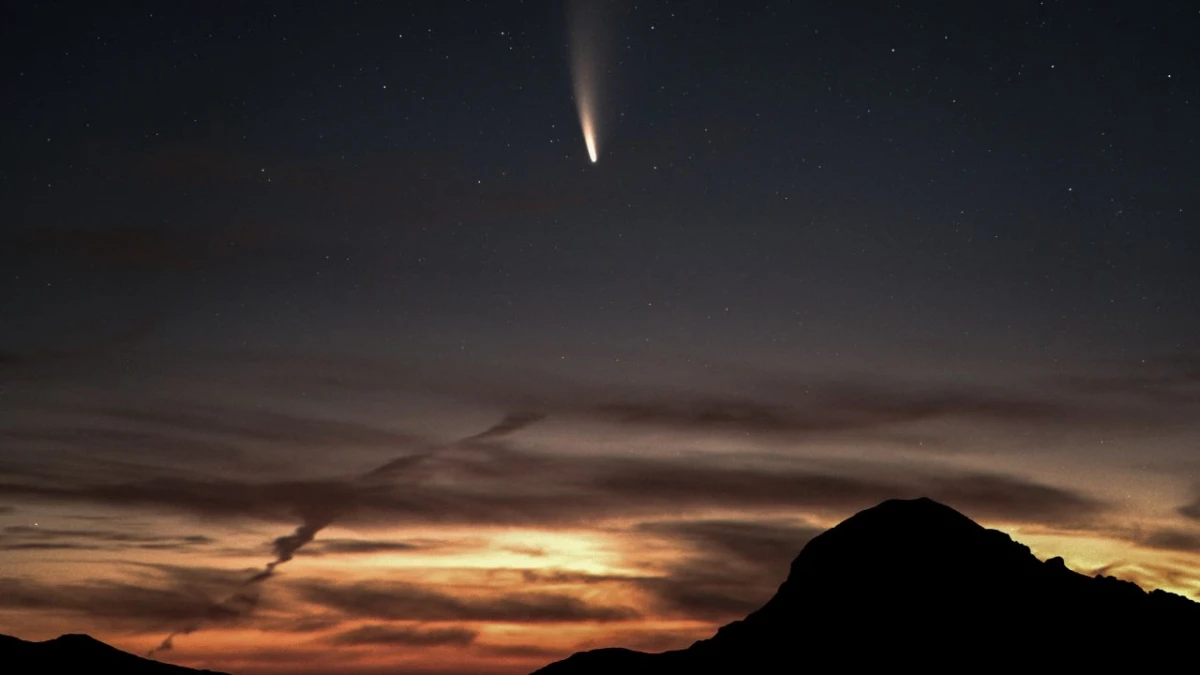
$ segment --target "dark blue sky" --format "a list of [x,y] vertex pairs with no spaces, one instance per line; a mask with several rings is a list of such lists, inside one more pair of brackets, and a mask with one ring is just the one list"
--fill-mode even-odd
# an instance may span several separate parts
[[677,352],[740,358],[774,344],[791,361],[835,344],[866,353],[902,340],[919,349],[1039,363],[1057,358],[1144,358],[1195,349],[1197,172],[1195,12],[1186,2],[1100,10],[1083,3],[774,3],[616,3],[609,29],[603,162],[589,166],[574,113],[562,12],[556,3],[179,3],[169,7],[20,2],[5,9],[2,193],[6,303],[18,320],[5,322],[4,348],[16,350],[94,337],[71,334],[89,313],[119,324],[159,316],[168,341],[187,339],[191,346],[294,342],[380,349],[397,342],[421,351],[470,340],[476,359],[504,355],[510,343],[551,342],[555,351],[623,350],[653,359]]

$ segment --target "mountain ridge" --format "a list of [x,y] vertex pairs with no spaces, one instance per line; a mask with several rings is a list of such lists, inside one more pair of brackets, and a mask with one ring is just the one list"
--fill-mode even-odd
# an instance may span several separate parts
[[945,671],[1001,666],[1025,668],[1032,664],[1096,665],[1165,663],[1173,639],[1182,647],[1200,633],[1200,603],[1159,590],[1147,592],[1132,583],[1105,576],[1088,577],[1068,569],[1061,557],[1039,561],[1029,548],[1002,532],[987,529],[952,508],[927,498],[887,501],[860,512],[810,540],[793,562],[787,578],[764,606],[686,648],[654,655],[616,648],[580,652],[536,671],[534,675],[589,675],[603,673],[792,673],[819,667],[915,667]]
[[4,664],[4,672],[13,675],[40,675],[46,673],[61,673],[68,675],[79,673],[118,673],[122,675],[229,675],[217,671],[192,669],[147,659],[123,651],[85,634],[70,633],[40,642],[23,640],[12,636],[0,635],[0,664]]

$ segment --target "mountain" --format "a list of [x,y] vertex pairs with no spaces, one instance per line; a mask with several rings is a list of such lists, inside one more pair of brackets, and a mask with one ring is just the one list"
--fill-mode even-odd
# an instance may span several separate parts
[[0,635],[0,671],[9,675],[41,675],[49,673],[65,675],[82,675],[94,673],[108,673],[124,675],[226,675],[215,671],[189,669],[142,658],[119,650],[86,635],[69,634],[42,642],[31,642],[8,636]]
[[935,672],[1026,671],[1134,668],[1164,672],[1195,668],[1194,642],[1200,634],[1200,604],[1162,591],[1146,592],[1131,583],[1104,576],[1088,577],[1069,570],[1060,557],[1040,562],[1028,548],[1001,532],[985,529],[954,509],[928,499],[887,501],[855,515],[811,540],[792,563],[788,578],[765,606],[685,649],[655,655],[614,648],[583,652],[538,670],[534,675],[667,674],[716,673],[770,675],[903,667]]

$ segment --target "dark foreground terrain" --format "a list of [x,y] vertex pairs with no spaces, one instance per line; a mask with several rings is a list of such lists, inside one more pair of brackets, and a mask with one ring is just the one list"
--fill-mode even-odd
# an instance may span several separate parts
[[110,675],[225,675],[214,671],[189,669],[142,658],[119,650],[85,635],[66,635],[42,642],[29,642],[13,637],[0,635],[0,672],[9,675],[89,675],[93,673]]
[[1200,637],[1200,604],[1162,591],[1147,593],[1134,584],[1107,577],[1088,577],[1066,569],[1061,557],[1041,562],[1026,547],[1000,532],[986,529],[951,508],[927,499],[888,501],[858,514],[811,540],[792,564],[789,576],[772,599],[745,619],[722,627],[716,635],[679,651],[651,654],[611,648],[580,653],[536,671],[536,675],[617,675],[713,673],[747,674],[812,673],[907,668],[945,672],[1042,672],[1052,668],[1074,673],[1086,668],[1135,668],[1142,672],[1171,672],[1194,668],[1196,640]]

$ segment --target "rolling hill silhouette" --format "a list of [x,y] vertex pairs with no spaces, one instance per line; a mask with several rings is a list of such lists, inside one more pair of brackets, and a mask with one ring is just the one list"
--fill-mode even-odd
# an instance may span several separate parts
[[189,669],[142,658],[119,650],[86,635],[69,634],[42,642],[30,642],[13,637],[0,635],[0,672],[12,675],[85,675],[95,673],[130,675],[226,675],[214,671]]
[[953,509],[928,499],[887,501],[859,513],[811,540],[792,563],[789,576],[771,600],[744,619],[720,628],[716,635],[682,650],[655,655],[614,648],[582,652],[538,670],[535,675],[617,675],[713,673],[750,674],[804,673],[902,667],[949,672],[995,671],[1131,667],[1171,670],[1195,668],[1191,647],[1200,632],[1200,604],[1163,591],[1145,592],[1134,584],[1109,577],[1090,578],[1067,569],[1060,557],[1041,562],[1024,546],[999,531],[986,529]]

